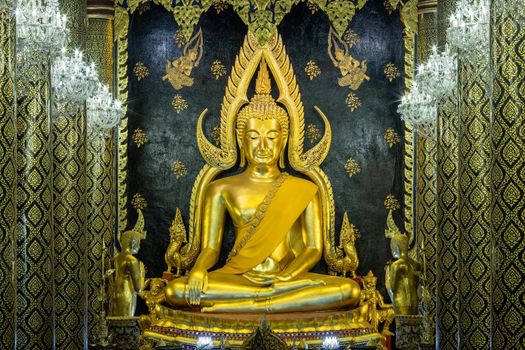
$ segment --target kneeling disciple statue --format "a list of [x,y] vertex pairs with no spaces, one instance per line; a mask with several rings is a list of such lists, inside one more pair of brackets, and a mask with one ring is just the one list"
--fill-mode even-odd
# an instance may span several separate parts
[[[309,272],[322,258],[324,241],[323,208],[318,188],[313,182],[281,172],[285,161],[285,149],[291,132],[288,112],[274,101],[270,93],[271,83],[269,71],[263,58],[256,83],[256,95],[241,109],[236,118],[236,133],[241,161],[240,166],[246,168],[240,174],[211,181],[204,190],[200,219],[200,253],[188,276],[177,278],[169,282],[165,290],[166,302],[177,307],[199,307],[204,312],[235,312],[274,313],[336,309],[358,305],[360,300],[360,287],[353,279],[317,274]],[[217,270],[211,270],[218,263],[227,215],[231,219],[235,228],[235,243],[228,256],[226,264]]]

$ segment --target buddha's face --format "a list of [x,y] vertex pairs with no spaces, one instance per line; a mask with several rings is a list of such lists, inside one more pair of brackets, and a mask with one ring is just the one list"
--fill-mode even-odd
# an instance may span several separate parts
[[246,123],[243,142],[243,146],[247,163],[250,165],[277,165],[283,144],[283,140],[281,127],[277,119],[273,118],[272,119],[262,120],[254,118],[250,118]]

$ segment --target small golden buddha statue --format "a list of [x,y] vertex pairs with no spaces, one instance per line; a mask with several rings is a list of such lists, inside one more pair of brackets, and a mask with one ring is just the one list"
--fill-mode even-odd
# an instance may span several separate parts
[[113,262],[115,270],[111,287],[110,304],[110,316],[130,317],[134,315],[136,307],[136,302],[137,294],[141,292],[145,285],[145,271],[143,263],[133,256],[139,252],[141,240],[146,238],[144,230],[144,221],[142,213],[139,209],[139,217],[134,229],[123,232],[120,238],[121,251],[115,257]]
[[387,270],[389,282],[389,293],[392,298],[394,309],[396,315],[418,315],[418,288],[420,264],[409,257],[408,252],[409,237],[405,234],[397,233],[391,239],[390,247],[393,257],[397,259],[388,266]]
[[381,293],[376,289],[377,283],[377,278],[370,270],[367,275],[363,277],[363,289],[361,295],[361,303],[360,314],[357,321],[363,323],[368,322],[377,330],[379,326],[383,322],[382,333],[384,336],[393,335],[393,333],[389,331],[389,327],[394,318],[394,312],[391,304],[385,303]]
[[[199,307],[204,312],[237,312],[272,313],[336,309],[357,305],[360,300],[360,287],[354,280],[340,277],[323,275],[308,272],[319,262],[323,252],[323,214],[317,187],[313,182],[282,172],[289,132],[289,117],[285,109],[279,106],[271,96],[271,82],[266,62],[262,60],[256,84],[256,95],[240,111],[236,119],[236,134],[241,156],[240,166],[246,168],[240,174],[211,181],[205,189],[200,225],[201,243],[200,252],[194,265],[188,275],[170,281],[165,289],[165,300],[174,307]],[[235,230],[236,240],[225,265],[216,270],[212,270],[219,260],[226,216],[231,218]]]

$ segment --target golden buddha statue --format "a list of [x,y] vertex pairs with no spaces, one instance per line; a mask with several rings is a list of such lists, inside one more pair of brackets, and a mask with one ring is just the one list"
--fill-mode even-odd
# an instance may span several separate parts
[[396,260],[392,263],[388,264],[386,268],[386,286],[393,303],[394,311],[396,315],[418,315],[418,287],[420,276],[420,264],[408,256],[409,237],[398,230],[392,218],[391,211],[387,220],[387,225],[386,236],[391,239],[390,247],[393,256]]
[[[205,190],[201,223],[201,251],[188,276],[175,279],[169,283],[165,290],[167,302],[176,307],[199,306],[205,312],[263,312],[272,313],[334,309],[358,305],[360,298],[360,287],[354,280],[340,277],[315,274],[308,272],[319,262],[323,252],[323,215],[317,186],[310,181],[282,172],[289,132],[289,118],[287,112],[274,101],[270,93],[271,81],[266,62],[262,60],[256,84],[256,94],[249,103],[240,110],[236,122],[236,134],[241,156],[240,166],[246,168],[242,173],[210,182]],[[218,262],[224,231],[224,226],[227,214],[234,223],[236,237],[234,246],[229,254],[226,265],[217,270],[210,271]]]
[[136,300],[137,294],[141,292],[145,285],[145,269],[143,263],[133,256],[139,252],[141,240],[147,238],[143,230],[144,226],[144,220],[142,212],[139,210],[137,223],[133,229],[128,231],[123,232],[120,238],[121,251],[114,257],[113,262],[115,270],[111,285],[110,304],[110,316],[130,317],[134,315],[136,307]]

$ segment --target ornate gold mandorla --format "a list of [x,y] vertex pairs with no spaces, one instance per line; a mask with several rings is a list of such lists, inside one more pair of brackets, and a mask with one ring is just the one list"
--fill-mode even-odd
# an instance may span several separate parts
[[199,149],[207,164],[202,169],[197,177],[191,194],[188,243],[181,250],[180,268],[187,270],[191,268],[198,256],[200,247],[201,207],[206,186],[220,173],[235,166],[238,157],[235,130],[235,121],[240,108],[248,102],[247,91],[251,81],[262,59],[266,61],[280,92],[278,102],[284,105],[290,116],[290,129],[288,159],[293,169],[306,175],[319,187],[323,205],[324,256],[330,270],[334,272],[343,273],[342,265],[337,262],[343,258],[343,250],[335,247],[335,222],[333,190],[330,182],[326,175],[319,167],[328,154],[331,142],[331,129],[328,119],[318,107],[314,107],[325,123],[325,132],[319,143],[306,152],[304,148],[305,127],[304,122],[304,109],[295,76],[280,36],[275,31],[264,47],[259,45],[253,33],[249,32],[237,58],[229,80],[221,111],[221,125],[220,148],[206,138],[202,126],[207,110],[203,111],[198,120],[197,139]]

